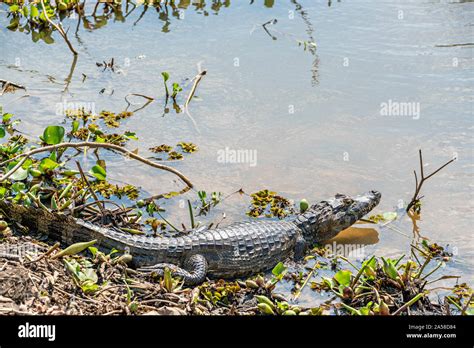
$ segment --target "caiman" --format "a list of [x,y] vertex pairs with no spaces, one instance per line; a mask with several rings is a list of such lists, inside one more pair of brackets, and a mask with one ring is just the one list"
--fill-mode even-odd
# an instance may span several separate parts
[[380,202],[381,194],[377,191],[371,191],[359,196],[351,197],[341,194],[313,205],[303,213],[299,214],[288,220],[272,221],[265,220],[234,223],[226,227],[208,230],[193,230],[183,235],[175,237],[156,237],[144,235],[130,235],[123,232],[101,227],[67,215],[56,213],[40,208],[27,207],[0,200],[0,207],[8,217],[24,226],[47,236],[52,239],[69,244],[97,239],[96,245],[103,250],[128,250],[132,256],[132,264],[142,272],[155,272],[159,275],[163,275],[165,267],[169,268],[175,276],[181,277],[187,285],[201,284],[207,277],[216,278],[237,278],[268,270],[292,255],[297,259],[303,257],[306,249],[316,243],[333,238],[341,231],[349,227],[369,212]]

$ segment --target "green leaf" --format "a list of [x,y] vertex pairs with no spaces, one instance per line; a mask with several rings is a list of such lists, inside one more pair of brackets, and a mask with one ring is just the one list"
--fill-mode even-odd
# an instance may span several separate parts
[[63,139],[65,132],[65,131],[64,127],[60,126],[48,126],[44,131],[42,140],[48,144],[50,145],[59,144]]
[[74,120],[72,124],[72,132],[76,132],[79,128],[80,123],[78,122],[80,121]]
[[20,166],[10,177],[10,179],[14,181],[21,181],[26,179],[28,175],[28,170],[26,170],[21,167]]
[[272,270],[272,274],[276,276],[279,276],[284,274],[285,272],[286,274],[286,268],[282,262],[279,262]]
[[54,170],[55,168],[59,166],[59,164],[49,158],[45,158],[40,162],[39,167],[39,169],[44,173],[45,173],[50,170]]
[[52,256],[51,258],[54,259],[64,256],[69,255],[73,255],[78,253],[82,251],[95,244],[98,241],[95,239],[93,240],[88,242],[84,242],[76,243],[71,245],[65,249]]
[[10,113],[6,113],[4,114],[3,114],[2,118],[2,122],[5,123],[9,121],[13,116],[14,115]]
[[4,138],[6,134],[5,128],[3,127],[4,126],[0,127],[0,138]]
[[127,130],[124,134],[124,136],[130,139],[134,140],[138,140],[138,137],[136,137],[136,133],[128,131]]
[[347,270],[340,270],[334,275],[334,279],[341,285],[345,286],[346,287],[350,286],[351,282],[351,275],[352,275],[351,271]]
[[17,182],[11,186],[12,190],[16,193],[19,193],[25,190],[26,185],[22,182]]
[[16,5],[11,5],[9,8],[10,12],[14,13],[18,12],[20,8],[19,6],[15,4]]
[[33,4],[31,4],[30,7],[30,17],[35,18],[37,18],[39,16],[39,12],[37,7]]
[[386,259],[382,257],[383,263],[384,263],[383,268],[384,272],[392,279],[396,280],[399,276],[398,272],[392,260],[386,260]]
[[163,72],[161,73],[165,82],[168,81],[169,77],[169,73],[167,72]]
[[28,11],[29,13],[28,8],[27,6],[23,6],[22,11],[23,15],[26,17],[28,17]]
[[334,283],[332,279],[327,277],[322,277],[323,281],[323,284],[327,285],[331,290],[334,286]]
[[97,178],[100,181],[104,181],[106,178],[106,172],[104,168],[99,165],[94,165],[91,169],[90,174]]

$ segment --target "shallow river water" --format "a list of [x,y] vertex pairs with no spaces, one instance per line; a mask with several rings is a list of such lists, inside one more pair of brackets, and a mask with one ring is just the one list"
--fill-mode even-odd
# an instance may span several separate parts
[[[63,20],[73,44],[80,53],[76,63],[59,35],[53,34],[54,43],[33,42],[31,34],[8,31],[7,5],[0,5],[0,77],[27,86],[29,97],[20,99],[21,91],[0,97],[4,111],[13,113],[22,120],[20,130],[36,138],[47,125],[61,123],[64,119],[61,107],[70,103],[86,103],[98,112],[102,110],[121,111],[127,107],[124,97],[131,92],[158,98],[125,121],[122,128],[136,132],[139,140],[129,142],[128,147],[150,157],[149,146],[190,141],[198,145],[199,151],[172,165],[187,175],[199,190],[231,193],[241,188],[248,194],[267,187],[290,199],[316,201],[339,193],[354,195],[374,188],[382,192],[382,200],[375,213],[395,211],[410,200],[415,187],[413,170],[418,168],[418,149],[422,149],[428,173],[455,156],[459,159],[425,183],[421,220],[417,223],[421,235],[451,250],[455,255],[442,272],[461,275],[465,281],[471,282],[474,268],[473,219],[473,25],[474,3],[466,1],[264,1],[210,1],[200,7],[181,0],[176,11],[159,12],[152,7],[122,8],[122,13],[104,15],[103,5],[99,6],[93,19],[94,3],[86,3],[87,27],[82,22],[76,35],[77,18]],[[393,256],[409,252],[413,225],[400,209],[400,218],[388,228],[373,228],[367,225],[344,232],[338,242],[363,245],[359,258],[373,254]],[[173,177],[107,154],[110,178],[134,184],[152,193],[179,189]],[[199,69],[207,70],[189,106],[189,113],[164,112],[164,91],[161,71],[170,72],[170,81],[186,86],[179,103],[184,100]],[[249,197],[234,195],[217,207],[213,217],[226,213],[226,222],[246,219]],[[187,208],[178,200],[168,203],[167,217],[174,221],[188,221]],[[114,58],[115,71],[104,70],[95,64]],[[237,164],[222,155],[238,150],[244,155]],[[301,298],[310,302],[314,294],[307,288]],[[196,192],[190,192],[186,198],[196,199]],[[133,104],[143,104],[143,99],[135,98]]]

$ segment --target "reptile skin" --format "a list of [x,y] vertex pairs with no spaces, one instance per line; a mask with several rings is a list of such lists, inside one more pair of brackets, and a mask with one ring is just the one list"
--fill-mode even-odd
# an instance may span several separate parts
[[177,237],[156,237],[141,235],[131,235],[111,229],[102,228],[79,219],[37,208],[23,206],[0,200],[0,207],[6,215],[15,221],[31,229],[47,235],[52,239],[69,244],[97,239],[97,246],[104,250],[128,250],[132,256],[134,265],[142,272],[155,272],[161,276],[165,267],[170,268],[175,275],[181,277],[187,285],[198,284],[204,281],[206,276],[214,278],[234,278],[246,276],[270,269],[293,254],[298,258],[302,257],[306,249],[315,243],[330,239],[353,224],[373,209],[379,202],[381,195],[378,191],[371,191],[353,198],[339,194],[334,197],[311,206],[306,212],[286,221],[269,221],[261,220],[237,223],[221,228],[209,230],[194,230]]

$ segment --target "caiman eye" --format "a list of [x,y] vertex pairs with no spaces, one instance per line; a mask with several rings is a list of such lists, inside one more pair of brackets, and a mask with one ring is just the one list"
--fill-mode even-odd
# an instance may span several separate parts
[[343,200],[344,205],[351,205],[354,201],[354,200],[348,197],[345,197]]

